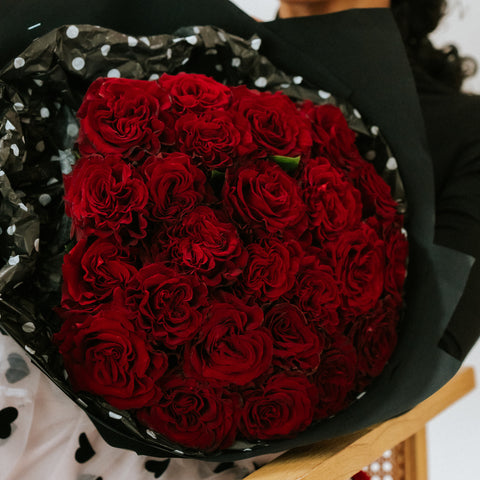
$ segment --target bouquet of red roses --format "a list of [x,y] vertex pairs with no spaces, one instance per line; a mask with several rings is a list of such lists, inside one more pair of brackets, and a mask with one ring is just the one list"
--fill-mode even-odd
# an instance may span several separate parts
[[385,182],[359,153],[355,137],[339,107],[294,101],[282,93],[259,92],[242,86],[228,87],[204,75],[182,73],[152,81],[99,78],[91,85],[77,114],[80,120],[79,157],[71,173],[64,177],[66,210],[77,242],[64,258],[62,302],[58,312],[64,324],[54,337],[74,389],[99,395],[115,408],[130,410],[142,424],[181,445],[210,451],[230,447],[237,437],[249,440],[287,438],[307,428],[313,421],[333,415],[350,404],[383,369],[395,347],[406,271],[407,247],[402,218]]

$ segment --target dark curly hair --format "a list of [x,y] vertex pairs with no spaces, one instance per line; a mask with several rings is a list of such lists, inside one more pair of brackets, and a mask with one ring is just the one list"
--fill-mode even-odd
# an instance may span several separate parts
[[450,45],[440,50],[434,47],[428,38],[429,34],[435,30],[446,9],[446,0],[391,0],[391,7],[401,33],[403,37],[412,66],[421,69],[432,77],[444,84],[459,91],[464,80],[475,73],[477,66],[473,59],[460,56],[455,46]]

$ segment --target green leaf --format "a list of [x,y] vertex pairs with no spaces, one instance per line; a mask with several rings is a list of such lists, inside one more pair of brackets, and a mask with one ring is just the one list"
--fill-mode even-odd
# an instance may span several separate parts
[[274,156],[269,157],[280,166],[285,172],[289,174],[293,174],[297,169],[300,162],[300,156],[294,157]]
[[211,176],[212,180],[216,181],[217,180],[223,181],[225,177],[225,172],[220,171],[216,170],[212,170],[211,172]]

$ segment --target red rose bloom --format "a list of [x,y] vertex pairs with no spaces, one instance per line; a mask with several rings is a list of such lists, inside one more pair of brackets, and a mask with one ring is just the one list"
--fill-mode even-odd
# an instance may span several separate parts
[[161,386],[163,395],[158,405],[143,410],[137,413],[139,420],[151,428],[164,435],[171,440],[185,446],[210,451],[227,448],[234,442],[237,431],[239,416],[239,399],[236,395],[191,378],[171,377]]
[[268,302],[276,300],[287,292],[293,287],[303,254],[302,248],[299,243],[293,240],[283,242],[273,237],[266,237],[258,243],[249,244],[247,248],[248,254],[248,262],[244,270],[242,281],[243,290],[248,294],[253,295],[263,302]]
[[385,263],[385,244],[378,236],[376,232],[363,222],[357,230],[346,232],[334,243],[328,244],[327,248],[331,253],[337,278],[340,283],[340,288],[344,313],[348,315],[362,314],[373,308],[379,299],[384,287]]
[[167,111],[170,107],[170,102],[166,93],[156,82],[115,78],[99,78],[92,83],[87,92],[77,115],[80,119],[79,149],[83,156],[97,153],[105,155],[118,154],[133,161],[141,159],[146,154],[157,154],[161,149],[162,143],[172,144],[174,139],[172,129],[173,119]]
[[237,118],[233,117],[231,113],[220,110],[212,110],[198,115],[191,113],[182,116],[176,123],[177,145],[181,151],[187,153],[197,160],[199,164],[210,169],[223,169],[232,165],[237,158],[247,155],[252,149],[252,141],[249,126],[241,117]]
[[346,171],[353,171],[367,163],[359,155],[355,142],[356,136],[354,131],[349,126],[340,108],[330,104],[320,105],[315,105],[310,100],[303,104],[301,109],[303,114],[311,121],[311,125],[313,141],[313,154],[325,156],[331,161],[334,166]]
[[348,394],[352,392],[353,390],[357,368],[357,357],[355,349],[348,338],[342,335],[337,335],[331,339],[331,344],[322,354],[320,365],[314,376],[319,395],[319,402],[316,409],[315,416],[316,419],[325,418],[340,411],[348,405],[349,401]]
[[113,297],[113,292],[118,288],[125,289],[137,272],[129,252],[107,239],[99,239],[89,242],[86,238],[82,238],[64,258],[62,269],[63,278],[62,295],[62,306],[69,308],[82,308],[86,310],[97,308],[103,303],[109,302]]
[[307,209],[311,226],[314,231],[318,241],[333,240],[345,231],[355,228],[360,223],[362,212],[362,206],[360,192],[325,160],[319,159],[308,162],[301,175],[302,197]]
[[392,354],[397,343],[397,326],[399,318],[399,314],[397,305],[388,298],[379,303],[375,309],[362,316],[357,318],[353,324],[349,334],[357,351],[358,361],[358,367],[360,374],[375,377],[381,373]]
[[361,193],[363,206],[363,217],[378,216],[381,221],[393,222],[397,214],[397,203],[392,199],[390,187],[376,171],[372,164],[365,163],[362,169],[360,169],[355,173],[354,181],[358,189]]
[[280,373],[269,378],[260,386],[245,391],[243,395],[244,403],[241,418],[240,429],[245,437],[249,439],[270,439],[291,437],[308,427],[313,420],[314,408],[318,399],[315,388],[305,377],[289,376],[284,373]]
[[174,109],[179,113],[194,112],[198,113],[208,110],[223,110],[230,106],[232,95],[230,88],[218,82],[211,78],[201,74],[188,74],[182,72],[174,75],[163,74],[158,81],[159,85],[168,92],[170,98]]
[[199,206],[183,217],[181,224],[170,232],[170,243],[168,253],[173,260],[183,271],[195,273],[209,286],[216,286],[223,282],[231,283],[241,274],[247,260],[247,254],[233,224],[229,222],[222,212],[213,210],[205,206]]
[[312,143],[310,125],[303,116],[299,113],[295,104],[291,99],[282,93],[259,92],[248,89],[244,86],[232,88],[234,98],[233,109],[243,117],[247,119],[250,124],[254,143],[269,155],[275,155],[293,157],[309,153]]
[[157,403],[160,396],[160,391],[155,383],[165,372],[167,368],[166,354],[150,352],[144,340],[135,330],[129,319],[126,311],[122,307],[112,304],[92,315],[66,314],[60,331],[54,335],[54,341],[58,346],[73,387],[77,391],[85,391],[99,395],[114,407],[122,409],[140,408]]
[[189,156],[179,153],[171,153],[156,157],[150,157],[142,166],[142,173],[146,180],[146,185],[149,192],[149,202],[148,207],[149,215],[152,220],[169,222],[176,221],[184,214],[190,211],[204,199],[206,188],[206,178],[203,172],[192,163]]
[[339,319],[337,309],[340,305],[341,301],[338,282],[333,269],[321,256],[322,252],[318,249],[312,248],[307,253],[302,263],[295,287],[289,297],[305,314],[309,320],[319,327],[330,333],[335,332],[339,323]]
[[230,295],[225,297],[225,302],[217,302],[212,304],[207,315],[207,319],[198,336],[185,350],[185,372],[200,379],[219,382],[223,384],[245,385],[261,375],[269,368],[272,358],[272,338],[270,333],[263,325],[263,312],[257,305],[249,306],[237,298]]
[[94,235],[105,238],[113,235],[116,241],[123,244],[134,244],[146,235],[147,222],[144,216],[145,210],[148,200],[148,191],[144,183],[133,168],[127,164],[118,156],[103,157],[97,155],[86,158],[81,158],[70,175],[66,177],[65,190],[66,213],[72,218],[73,226],[77,231],[79,237],[86,235]]
[[314,371],[318,366],[320,362],[320,355],[324,347],[325,342],[324,337],[319,335],[307,322],[302,312],[293,305],[286,303],[277,303],[265,314],[265,326],[271,331],[273,338],[273,365],[281,369],[288,371],[297,371],[304,374]]
[[306,207],[301,198],[298,183],[280,168],[276,163],[269,161],[259,161],[239,168],[232,172],[228,171],[226,177],[222,195],[225,207],[231,218],[241,226],[248,225],[255,229],[265,230],[271,234],[281,234],[287,231],[295,238],[299,238],[305,231],[307,227]]
[[128,291],[129,303],[134,299],[134,308],[138,313],[137,324],[146,334],[149,342],[155,345],[162,344],[171,349],[188,342],[195,336],[205,319],[201,308],[206,304],[207,288],[195,275],[184,275],[157,262],[143,267],[137,274],[135,285]]

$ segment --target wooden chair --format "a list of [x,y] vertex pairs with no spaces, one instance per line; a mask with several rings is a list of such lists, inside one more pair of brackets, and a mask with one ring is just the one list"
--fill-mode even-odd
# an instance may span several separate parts
[[406,414],[353,434],[328,441],[321,442],[307,447],[297,448],[289,451],[245,478],[245,480],[346,480],[363,468],[378,459],[377,463],[388,460],[380,458],[386,450],[389,461],[397,470],[396,476],[391,475],[394,480],[427,480],[426,442],[425,427],[427,422],[472,390],[475,386],[474,369],[466,366],[444,387]]

